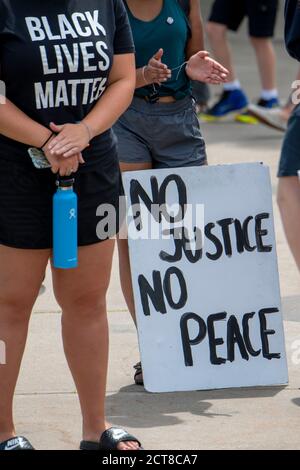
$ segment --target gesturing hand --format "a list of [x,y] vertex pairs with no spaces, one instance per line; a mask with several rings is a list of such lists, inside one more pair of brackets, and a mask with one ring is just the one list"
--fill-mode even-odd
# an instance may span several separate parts
[[186,72],[188,76],[191,80],[204,82],[209,84],[218,85],[226,82],[229,74],[228,70],[216,61],[210,57],[208,51],[201,51],[191,57],[188,62],[186,68]]
[[46,150],[50,152],[51,155],[62,156],[65,158],[71,157],[80,153],[89,146],[89,142],[92,137],[91,133],[88,127],[81,123],[75,124],[71,124],[57,125],[51,122],[50,127],[52,131],[59,134],[55,138],[51,140],[49,144],[47,145]]
[[147,66],[145,67],[144,72],[145,79],[146,79],[148,84],[152,84],[155,83],[159,84],[164,82],[171,78],[172,73],[166,64],[163,64],[161,60],[164,53],[163,49],[159,49],[155,55],[151,58]]

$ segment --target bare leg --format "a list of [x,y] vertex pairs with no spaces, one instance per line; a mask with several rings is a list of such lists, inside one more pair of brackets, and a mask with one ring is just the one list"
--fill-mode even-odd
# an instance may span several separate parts
[[[127,239],[122,239],[118,238],[119,263],[120,277],[122,290],[127,306],[135,324],[136,324],[136,320],[135,311],[133,291],[131,274],[129,254],[128,241]],[[122,172],[133,171],[147,170],[152,168],[151,164],[129,164],[121,163],[120,166]]]
[[[68,271],[53,269],[53,284],[56,298],[63,311],[62,322],[62,330],[65,354],[76,385],[80,401],[83,419],[83,439],[94,442],[98,442],[101,435],[109,426],[105,420],[105,399],[108,359],[108,327],[106,307],[106,294],[110,279],[114,243],[113,239],[101,243],[79,249],[79,268]],[[134,449],[138,446],[134,443],[124,443],[119,446],[120,450]]]
[[131,274],[130,261],[129,254],[128,239],[120,239],[118,236],[119,267],[121,286],[124,297],[129,311],[136,326],[135,306],[134,301],[133,290]]
[[39,292],[49,257],[51,251],[45,250],[21,250],[0,246],[0,340],[5,342],[6,348],[6,365],[0,365],[0,443],[16,435],[13,420],[13,397],[23,355],[27,336],[29,319],[34,304]]
[[273,45],[271,40],[266,38],[257,38],[251,37],[251,42],[256,54],[257,61],[261,79],[262,88],[265,90],[272,90],[276,89],[276,57]]
[[300,271],[300,183],[298,177],[283,177],[279,179],[278,198],[278,202],[284,226],[288,242]]
[[231,82],[235,81],[237,78],[234,66],[232,54],[227,37],[227,27],[224,25],[212,22],[207,22],[206,29],[213,52],[214,56],[224,67],[228,69],[230,73],[228,77],[228,81]]

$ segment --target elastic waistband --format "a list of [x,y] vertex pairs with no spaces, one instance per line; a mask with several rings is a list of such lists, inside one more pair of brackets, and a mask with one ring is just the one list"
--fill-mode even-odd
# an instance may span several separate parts
[[192,96],[188,96],[184,98],[175,102],[167,103],[157,102],[159,103],[152,104],[148,102],[142,98],[134,97],[129,109],[133,109],[134,110],[148,115],[157,116],[175,114],[182,112],[191,107],[193,100]]

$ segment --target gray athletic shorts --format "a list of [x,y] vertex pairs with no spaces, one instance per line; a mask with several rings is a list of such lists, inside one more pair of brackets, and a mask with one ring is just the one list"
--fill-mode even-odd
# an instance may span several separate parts
[[151,163],[154,168],[170,168],[206,165],[207,161],[205,143],[201,133],[194,100],[190,97],[171,103],[160,103],[152,104],[143,99],[135,97],[130,107],[113,127],[118,139],[118,150],[120,163]]

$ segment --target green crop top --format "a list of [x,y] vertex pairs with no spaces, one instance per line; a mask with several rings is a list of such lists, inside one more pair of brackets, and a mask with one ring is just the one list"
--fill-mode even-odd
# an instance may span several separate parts
[[[178,100],[183,98],[191,94],[190,81],[185,72],[185,67],[179,68],[186,60],[186,51],[187,43],[190,37],[190,28],[188,19],[181,7],[176,0],[164,0],[162,9],[159,15],[151,21],[145,21],[135,18],[125,1],[133,34],[136,51],[136,67],[141,68],[147,64],[151,58],[160,48],[164,48],[164,54],[162,60],[172,71],[173,68],[172,77],[168,81],[160,86],[155,84],[160,96],[173,96]],[[149,96],[155,91],[152,84],[136,90],[135,95],[141,97]]]

